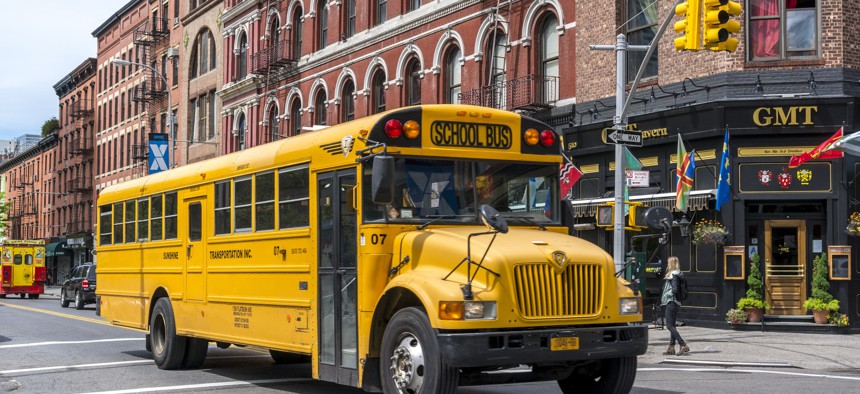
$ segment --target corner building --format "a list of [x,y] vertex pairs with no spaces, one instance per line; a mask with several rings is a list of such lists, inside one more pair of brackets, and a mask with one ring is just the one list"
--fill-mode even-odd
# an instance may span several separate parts
[[[691,221],[690,232],[700,220],[718,220],[730,232],[724,246],[696,245],[674,228],[668,248],[647,247],[648,268],[664,267],[667,256],[678,255],[692,292],[681,311],[679,320],[725,327],[725,313],[745,294],[751,254],[758,253],[772,319],[808,314],[801,306],[811,293],[812,259],[825,252],[829,257],[830,293],[836,297],[855,328],[860,317],[860,273],[857,231],[846,232],[849,214],[860,210],[857,176],[860,165],[854,157],[810,161],[796,168],[788,168],[789,157],[811,150],[843,127],[846,134],[857,130],[857,98],[860,93],[860,49],[855,44],[860,33],[850,22],[860,17],[857,3],[831,0],[765,1],[743,2],[736,52],[675,52],[673,41],[678,35],[668,28],[636,91],[628,91],[645,52],[630,52],[627,67],[628,94],[634,95],[626,128],[642,132],[643,146],[630,148],[649,172],[648,187],[631,189],[631,200],[671,208],[676,222]],[[615,52],[589,50],[591,44],[613,44],[616,32],[624,33],[631,44],[648,44],[665,18],[673,13],[670,2],[660,2],[648,9],[649,1],[596,1],[576,4],[577,26],[576,61],[577,103],[561,124],[567,151],[585,174],[576,186],[570,204],[576,223],[595,223],[596,208],[614,194],[614,146],[606,143],[615,112]],[[688,152],[695,148],[696,174],[688,211],[675,210],[677,135],[681,136]],[[731,199],[717,211],[715,201],[725,131],[731,136],[729,143]],[[576,232],[611,251],[613,243],[612,227]],[[646,303],[658,302],[662,278],[646,273]],[[627,232],[627,249],[635,233]]]
[[573,103],[575,94],[574,80],[560,75],[574,72],[575,26],[574,2],[557,0],[501,2],[440,0],[407,0],[396,2],[381,0],[349,0],[333,2],[310,0],[273,1],[257,0],[226,0],[221,18],[223,25],[223,85],[217,94],[221,99],[222,152],[227,153],[391,109],[418,104],[465,103],[531,113],[544,112]]

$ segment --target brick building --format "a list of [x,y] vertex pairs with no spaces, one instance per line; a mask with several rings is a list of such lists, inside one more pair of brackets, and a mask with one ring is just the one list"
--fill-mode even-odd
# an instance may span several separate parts
[[[854,157],[811,161],[797,168],[788,168],[788,159],[821,144],[843,126],[846,133],[857,130],[857,98],[860,93],[860,49],[857,30],[849,22],[860,16],[860,4],[833,0],[766,1],[742,2],[737,52],[675,52],[673,42],[677,36],[670,27],[658,43],[657,53],[649,62],[641,84],[633,93],[627,128],[642,131],[644,147],[631,149],[649,172],[649,187],[631,190],[632,200],[674,208],[677,135],[682,137],[687,150],[696,149],[696,174],[690,210],[674,213],[676,222],[685,217],[695,225],[702,219],[718,219],[730,232],[724,246],[695,245],[676,228],[666,251],[648,246],[649,263],[656,267],[670,255],[678,255],[691,286],[691,296],[680,313],[683,320],[723,325],[725,312],[744,295],[750,255],[758,254],[774,319],[806,314],[801,305],[809,293],[813,257],[829,251],[837,253],[831,268],[831,291],[842,303],[842,311],[857,321],[860,292],[857,258],[858,238],[845,232],[848,214],[859,210],[856,177],[859,168]],[[585,174],[577,185],[571,206],[577,223],[594,222],[595,207],[612,195],[614,182],[614,146],[606,144],[606,134],[615,114],[615,52],[589,50],[589,44],[614,44],[615,34],[624,33],[631,44],[648,44],[665,18],[672,14],[671,3],[643,1],[577,2],[576,76],[577,104],[568,114],[556,114],[554,124],[563,126],[566,148]],[[717,186],[725,132],[730,135],[731,200],[717,212],[713,195]],[[599,229],[577,232],[611,251],[613,232]],[[627,79],[631,82],[644,54],[640,51],[629,56]],[[650,277],[647,295],[651,300],[659,292],[660,278]]]
[[52,192],[55,184],[54,163],[56,159],[57,135],[52,133],[35,145],[4,162],[0,164],[0,172],[5,178],[5,200],[9,205],[5,233],[6,238],[33,240],[39,239],[48,240],[53,235],[51,217],[55,200]]
[[223,99],[221,151],[229,152],[390,109],[415,104],[462,102],[534,113],[574,102],[575,88],[573,78],[559,78],[561,71],[572,72],[574,68],[575,29],[573,3],[554,0],[511,2],[491,3],[476,0],[410,1],[397,2],[348,0],[343,2],[227,0],[222,14],[224,47],[224,85],[217,94]]
[[53,203],[48,212],[49,240],[45,250],[48,254],[48,268],[54,278],[62,278],[75,266],[91,260],[94,206],[94,196],[93,181],[95,174],[94,168],[95,102],[97,92],[96,87],[96,58],[88,58],[53,86],[59,100],[57,140],[53,163],[48,164],[53,167],[54,176],[46,197]]
[[[150,133],[162,133],[169,134],[168,111],[172,111],[175,119],[179,98],[178,47],[183,37],[176,1],[150,2],[139,0],[132,0],[115,13],[91,34],[97,39],[97,83],[96,112],[97,116],[95,193],[107,186],[148,174],[148,142]],[[180,162],[172,148],[169,152],[170,162]],[[115,60],[149,65],[116,65]]]

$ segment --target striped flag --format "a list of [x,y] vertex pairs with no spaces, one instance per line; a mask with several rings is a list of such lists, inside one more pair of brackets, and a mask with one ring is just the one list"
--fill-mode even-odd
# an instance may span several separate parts
[[676,188],[676,208],[682,212],[687,210],[689,194],[693,187],[695,172],[695,162],[694,160],[695,148],[690,153],[685,156],[681,162],[681,172],[679,172]]

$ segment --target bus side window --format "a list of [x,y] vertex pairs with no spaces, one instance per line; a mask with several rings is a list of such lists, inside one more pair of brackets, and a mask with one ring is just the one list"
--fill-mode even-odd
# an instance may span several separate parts
[[24,255],[24,264],[27,265],[32,265],[33,263],[33,255],[29,254],[25,254],[27,255]]
[[99,226],[98,230],[99,234],[99,245],[107,245],[111,244],[111,236],[112,224],[111,222],[112,210],[110,205],[99,206],[100,209]]
[[15,254],[13,260],[13,264],[17,265],[21,265],[22,263],[22,255],[20,254]]
[[188,206],[189,233],[188,236],[189,241],[195,242],[202,240],[202,220],[201,203],[193,203]]

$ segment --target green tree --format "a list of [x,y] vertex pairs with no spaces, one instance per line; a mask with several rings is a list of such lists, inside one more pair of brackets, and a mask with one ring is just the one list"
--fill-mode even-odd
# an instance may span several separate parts
[[52,119],[47,120],[43,123],[41,135],[43,138],[46,137],[55,131],[59,129],[59,120],[55,117],[50,118]]
[[5,199],[5,193],[0,192],[0,237],[5,237],[6,235],[7,222],[8,218],[8,213],[10,205]]
[[759,267],[760,257],[758,253],[754,253],[750,258],[750,268],[747,280],[748,289],[745,296],[738,301],[737,306],[738,309],[754,308],[764,309],[768,309],[769,305],[764,301],[763,292],[763,284],[761,272]]
[[827,257],[826,253],[822,253],[814,259],[813,266],[812,293],[812,298],[815,298],[827,303],[831,301],[833,297],[829,292],[830,284],[827,278],[828,274]]

